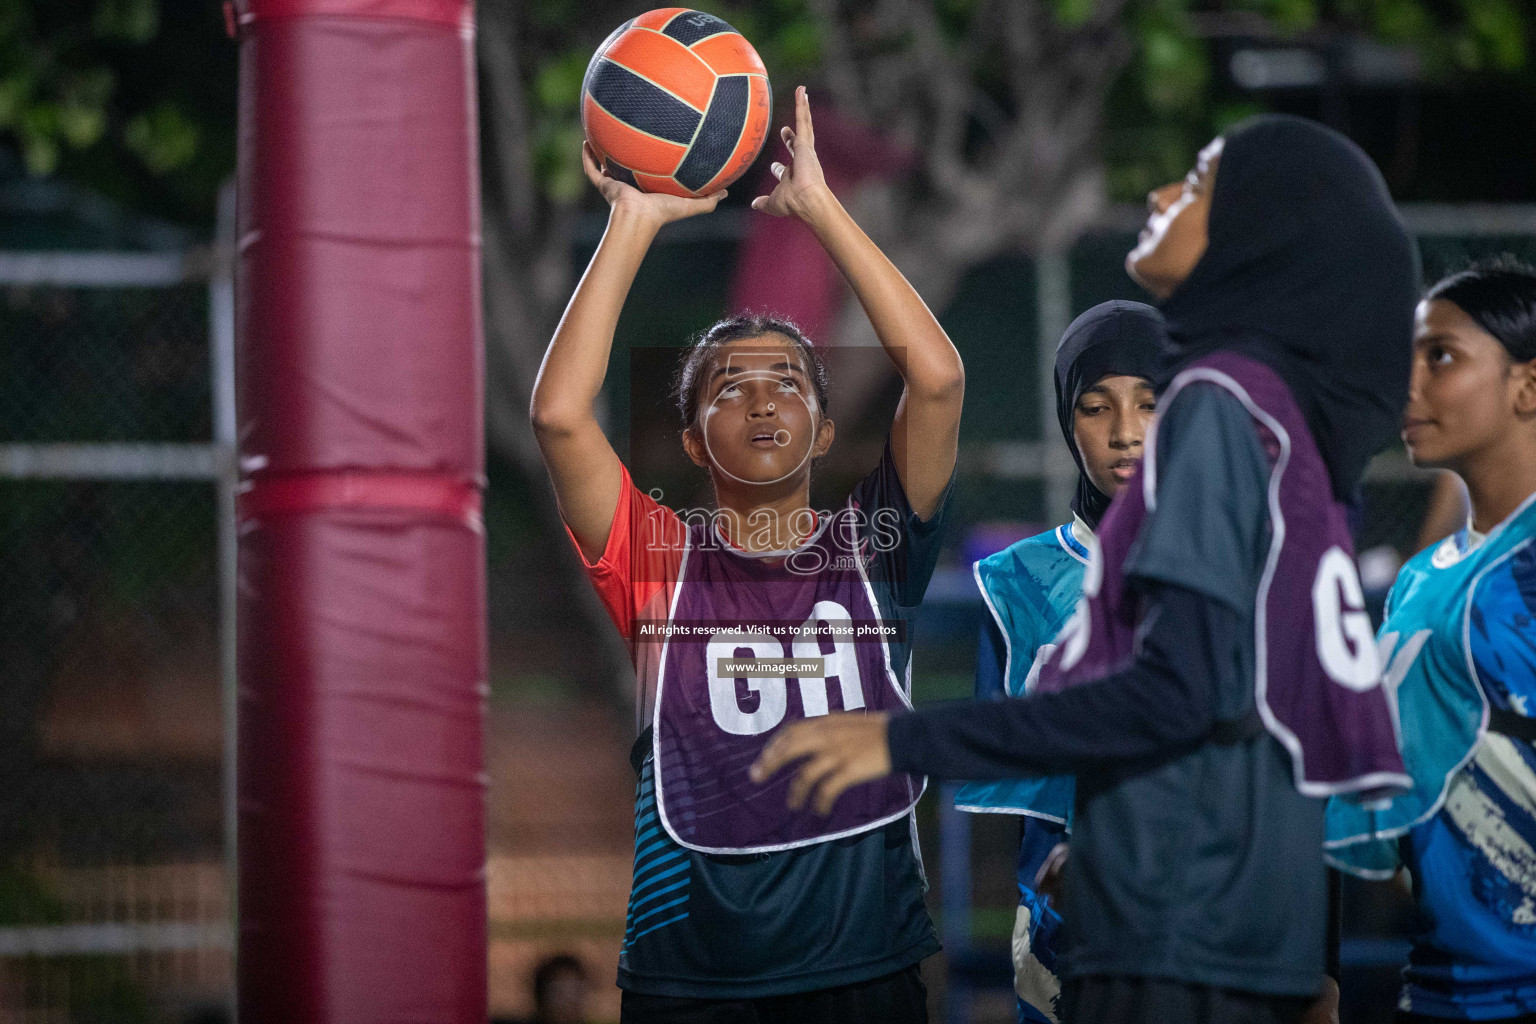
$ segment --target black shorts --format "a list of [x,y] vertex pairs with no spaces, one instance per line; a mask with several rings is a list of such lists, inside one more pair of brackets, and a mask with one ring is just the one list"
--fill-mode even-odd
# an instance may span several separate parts
[[1209,987],[1165,979],[1124,976],[1090,976],[1067,981],[1063,988],[1061,1020],[1067,1024],[1240,1024],[1295,1024],[1313,1001],[1312,997],[1278,996]]
[[860,983],[788,995],[736,1000],[677,998],[622,992],[620,1024],[863,1024],[928,1024],[927,991],[916,964],[905,969]]

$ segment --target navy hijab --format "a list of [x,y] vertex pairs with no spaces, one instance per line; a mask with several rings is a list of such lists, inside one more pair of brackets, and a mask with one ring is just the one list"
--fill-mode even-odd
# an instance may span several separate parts
[[1096,305],[1072,321],[1058,344],[1055,365],[1055,389],[1058,417],[1063,434],[1080,472],[1072,509],[1095,530],[1111,499],[1091,484],[1074,437],[1074,411],[1082,393],[1106,375],[1131,375],[1153,380],[1163,357],[1165,334],[1163,316],[1153,307],[1137,302],[1117,300]]
[[1226,134],[1212,195],[1206,251],[1190,275],[1162,305],[1170,337],[1170,356],[1159,376],[1159,390],[1187,363],[1218,350],[1231,350],[1265,363],[1283,377],[1305,418],[1329,470],[1334,494],[1340,501],[1351,501],[1369,459],[1396,437],[1409,383],[1413,310],[1420,290],[1419,258],[1376,167],[1352,141],[1323,125],[1290,115],[1262,115],[1245,120]]

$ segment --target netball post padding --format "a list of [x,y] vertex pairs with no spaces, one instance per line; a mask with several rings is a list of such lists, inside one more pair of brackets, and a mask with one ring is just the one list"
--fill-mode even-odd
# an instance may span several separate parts
[[243,0],[235,10],[240,46],[237,309],[240,456],[238,790],[238,1002],[242,1022],[469,1024],[486,1020],[485,782],[482,748],[485,681],[482,383],[473,11],[465,0]]

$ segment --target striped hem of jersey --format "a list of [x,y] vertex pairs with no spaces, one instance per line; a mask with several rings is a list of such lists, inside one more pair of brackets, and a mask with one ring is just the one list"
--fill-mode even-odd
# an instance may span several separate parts
[[671,917],[647,927],[638,932],[632,937],[626,940],[625,949],[629,948],[633,942],[646,935],[663,927],[681,922],[691,916],[687,911]]
[[[632,897],[657,882],[687,869],[690,865],[686,860],[680,863],[672,863],[685,851],[678,851],[675,855],[661,858],[656,862],[648,865],[641,871],[636,872],[632,888]],[[665,870],[655,870],[665,866]],[[645,876],[642,882],[641,875]]]
[[648,761],[643,768],[635,806],[636,822],[635,854],[630,896],[626,912],[626,926],[622,952],[627,953],[636,941],[656,930],[688,919],[689,912],[685,907],[690,898],[691,866],[686,850],[676,845],[663,831],[656,806],[652,765]]

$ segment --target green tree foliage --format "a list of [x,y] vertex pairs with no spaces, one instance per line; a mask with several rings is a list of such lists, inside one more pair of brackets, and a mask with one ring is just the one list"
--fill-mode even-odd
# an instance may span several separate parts
[[[1214,89],[1212,24],[1237,19],[1255,35],[1281,43],[1323,46],[1349,36],[1368,39],[1411,53],[1430,86],[1489,74],[1532,80],[1532,44],[1536,34],[1536,6],[1522,0],[1008,0],[1027,7],[1045,7],[1062,29],[1079,29],[1111,12],[1105,47],[1118,36],[1129,42],[1128,57],[1107,99],[1104,156],[1112,198],[1136,199],[1152,186],[1183,174],[1194,150],[1213,133],[1260,108],[1254,101],[1221,100]],[[634,10],[621,5],[593,5],[572,0],[538,0],[526,6],[530,46],[527,56],[530,112],[539,129],[537,177],[553,201],[569,201],[581,193],[578,111],[580,77],[597,42]],[[882,3],[875,0],[764,0],[752,3],[700,0],[694,6],[725,18],[752,40],[770,68],[777,86],[825,78],[825,26],[834,19],[857,30],[889,18],[889,11],[923,2]],[[994,52],[973,63],[977,121],[1009,116],[1000,53]],[[984,0],[931,0],[947,44],[959,45],[991,4]],[[880,46],[911,51],[917,42],[910,33],[883,38]]]
[[[15,148],[33,175],[63,173],[151,212],[204,221],[210,217],[218,184],[234,165],[235,53],[214,0],[0,0],[0,138]],[[1104,45],[1130,42],[1114,87],[1107,95],[1103,152],[1111,195],[1126,199],[1177,172],[1202,137],[1256,108],[1251,104],[1214,100],[1210,21],[1245,17],[1260,32],[1303,42],[1354,34],[1414,53],[1429,83],[1482,74],[1531,78],[1536,7],[1525,0],[1007,0],[1022,7],[1044,9],[1064,31],[1105,24]],[[530,0],[513,5],[524,25],[521,65],[535,141],[534,169],[543,194],[553,203],[573,202],[583,189],[577,156],[579,86],[586,61],[606,33],[638,8],[609,0]],[[776,84],[816,80],[826,72],[827,26],[835,20],[858,35],[876,35],[895,9],[921,6],[925,0],[701,0],[695,6],[723,16],[753,40],[774,73]],[[976,120],[1010,116],[998,53],[975,61]],[[929,0],[947,44],[957,45],[994,4],[984,0]],[[914,51],[919,41],[908,31],[881,37],[880,48]]]
[[17,138],[28,169],[37,175],[55,171],[63,148],[84,149],[98,142],[105,132],[109,105],[116,83],[114,71],[100,59],[103,47],[142,44],[153,38],[159,28],[157,0],[105,0],[90,11],[69,9],[72,5],[33,4],[20,0],[6,0],[0,7],[0,65],[6,68],[0,86],[0,124]]
[[1367,40],[1398,50],[1416,62],[1423,86],[1442,87],[1497,77],[1516,88],[1536,89],[1536,6],[1521,0],[1129,0],[1123,17],[1138,45],[1108,104],[1105,156],[1112,196],[1118,199],[1136,199],[1148,189],[1183,174],[1193,151],[1208,137],[1261,108],[1256,101],[1221,97],[1209,87],[1214,74],[1211,35],[1220,21],[1276,45],[1294,44],[1325,49],[1350,39]]
[[191,221],[210,221],[220,181],[232,171],[234,155],[235,47],[225,34],[220,6],[210,0],[0,0],[0,143],[15,149],[28,173],[38,176],[59,175],[81,182],[144,211]]

